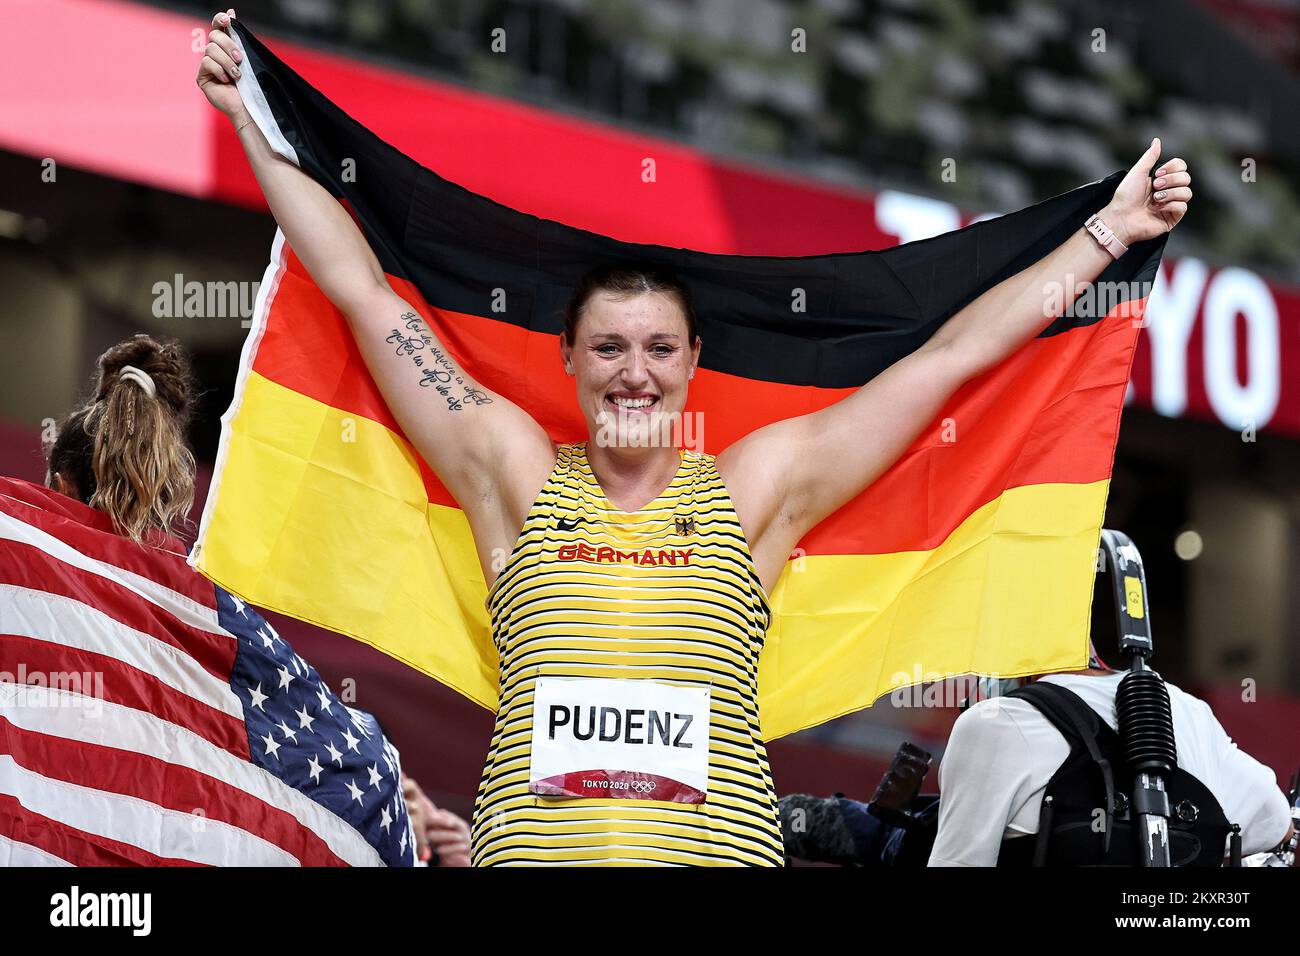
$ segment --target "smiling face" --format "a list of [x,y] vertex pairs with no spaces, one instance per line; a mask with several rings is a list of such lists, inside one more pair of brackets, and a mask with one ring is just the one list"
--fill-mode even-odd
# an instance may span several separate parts
[[561,351],[567,373],[575,375],[578,399],[592,440],[623,447],[659,444],[654,438],[679,420],[699,357],[700,341],[689,342],[687,321],[674,296],[654,291],[620,298],[599,290],[589,298],[576,327],[573,346],[561,338]]

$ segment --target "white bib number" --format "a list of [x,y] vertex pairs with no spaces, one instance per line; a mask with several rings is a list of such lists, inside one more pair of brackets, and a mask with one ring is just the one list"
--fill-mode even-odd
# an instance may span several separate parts
[[554,796],[655,800],[702,804],[707,796],[710,705],[708,689],[671,685],[640,679],[573,678],[538,678],[535,685],[529,789],[531,793]]

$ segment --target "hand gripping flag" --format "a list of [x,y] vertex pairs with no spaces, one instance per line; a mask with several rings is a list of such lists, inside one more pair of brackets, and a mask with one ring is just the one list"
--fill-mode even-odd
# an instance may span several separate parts
[[399,756],[370,714],[346,706],[255,610],[188,568],[181,540],[160,534],[150,547],[117,535],[107,514],[28,482],[0,477],[0,866],[19,865],[414,865],[413,838],[401,789]]
[[[704,346],[686,409],[704,416],[704,450],[714,454],[763,424],[826,407],[925,343],[945,320],[981,293],[1052,252],[1110,199],[1123,171],[1012,214],[888,250],[793,257],[736,256],[625,242],[516,211],[447,181],[378,139],[316,91],[235,21],[232,29],[248,60],[238,89],[271,146],[346,203],[399,293],[478,380],[522,406],[559,442],[585,439],[585,425],[556,353],[564,305],[580,274],[597,262],[630,257],[670,265],[691,285]],[[806,536],[772,594],[774,618],[762,655],[759,686],[763,733],[768,740],[871,704],[890,689],[943,675],[979,672],[1011,676],[1085,666],[1095,560],[1125,390],[1145,299],[1163,250],[1164,238],[1135,244],[1037,338],[999,366],[963,386],[891,469]],[[497,661],[483,604],[486,589],[465,515],[395,424],[338,314],[278,234],[241,362],[235,399],[225,417],[217,474],[192,562],[203,572],[245,598],[370,643],[493,709],[497,699]]]

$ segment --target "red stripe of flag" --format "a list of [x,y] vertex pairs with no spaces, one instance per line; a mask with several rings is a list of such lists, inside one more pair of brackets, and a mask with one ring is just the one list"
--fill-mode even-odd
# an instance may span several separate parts
[[87,557],[109,564],[160,584],[211,610],[216,611],[216,597],[213,585],[187,567],[185,553],[176,554],[158,549],[143,549],[130,539],[104,533],[84,520],[81,515],[68,516],[33,505],[19,498],[14,491],[31,489],[31,484],[10,479],[0,479],[0,511],[57,539]]
[[186,860],[160,857],[129,844],[86,832],[28,810],[14,797],[0,793],[0,833],[17,842],[37,847],[76,866],[117,867],[130,865],[147,867],[170,866],[199,866],[203,865]]
[[0,718],[0,753],[9,752],[18,764],[50,778],[85,787],[132,797],[185,814],[201,809],[206,819],[229,824],[285,850],[306,866],[341,866],[346,865],[319,836],[287,812],[270,805],[244,791],[198,771],[144,754],[57,737],[19,728]]
[[228,683],[237,652],[237,641],[233,636],[204,630],[191,625],[121,584],[54,558],[34,546],[9,541],[0,555],[0,584],[8,584],[71,598],[105,614],[120,623],[180,650],[219,680]]
[[[950,399],[937,422],[863,494],[848,503],[807,535],[800,544],[808,554],[880,554],[933,549],[947,539],[974,509],[995,500],[1008,489],[1049,483],[1086,484],[1109,479],[1134,339],[1125,305],[1101,323],[1034,341],[986,375],[966,384]],[[1095,380],[1080,383],[1068,373],[1086,363]],[[950,418],[955,441],[944,443],[944,418]]]
[[[1105,320],[1033,341],[988,373],[966,384],[950,399],[937,422],[868,491],[845,505],[800,542],[807,554],[879,554],[932,549],[946,539],[976,508],[993,500],[1009,488],[1044,483],[1091,483],[1109,478],[1113,445],[1136,337],[1130,323],[1142,317],[1145,299],[1115,305]],[[343,318],[305,274],[295,256],[286,249],[287,268],[253,367],[259,374],[317,401],[370,419],[402,434],[371,378]],[[758,381],[701,369],[693,385],[693,401],[709,408],[704,430],[707,446],[721,449],[764,423],[753,410],[782,408],[788,418],[829,406],[853,391]],[[434,325],[450,352],[491,389],[516,398],[525,357],[555,347],[556,336],[532,332],[498,320],[460,313],[438,313]],[[553,368],[528,366],[531,392],[552,397],[529,409],[548,432],[580,439],[585,430],[576,402],[563,399],[564,411],[554,412],[556,397],[569,395],[573,386],[557,360]],[[455,507],[460,506],[418,455],[430,502]],[[388,277],[428,319],[434,315],[409,282]],[[942,441],[942,418],[952,417],[957,441]],[[1093,380],[1080,383],[1069,371],[1086,365]],[[310,321],[314,334],[305,339],[295,332]],[[1096,389],[1112,389],[1111,401],[1100,400]],[[1061,443],[1063,432],[1079,438]]]
[[17,662],[22,661],[28,673],[61,674],[102,674],[102,686],[83,691],[89,696],[100,690],[105,701],[154,715],[158,718],[193,732],[215,746],[245,760],[249,759],[247,729],[242,719],[225,713],[181,692],[152,676],[113,657],[70,647],[50,641],[16,635],[0,634],[0,661],[11,674],[18,674]]

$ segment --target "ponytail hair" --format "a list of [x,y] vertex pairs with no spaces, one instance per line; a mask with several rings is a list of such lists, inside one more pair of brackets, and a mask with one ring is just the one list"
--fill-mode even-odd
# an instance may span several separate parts
[[192,412],[194,385],[189,359],[178,342],[138,334],[108,349],[98,358],[93,398],[69,414],[58,428],[56,440],[46,449],[49,485],[56,474],[74,483],[80,500],[109,515],[120,533],[138,542],[151,532],[171,532],[185,521],[194,499],[195,460],[185,437]]

